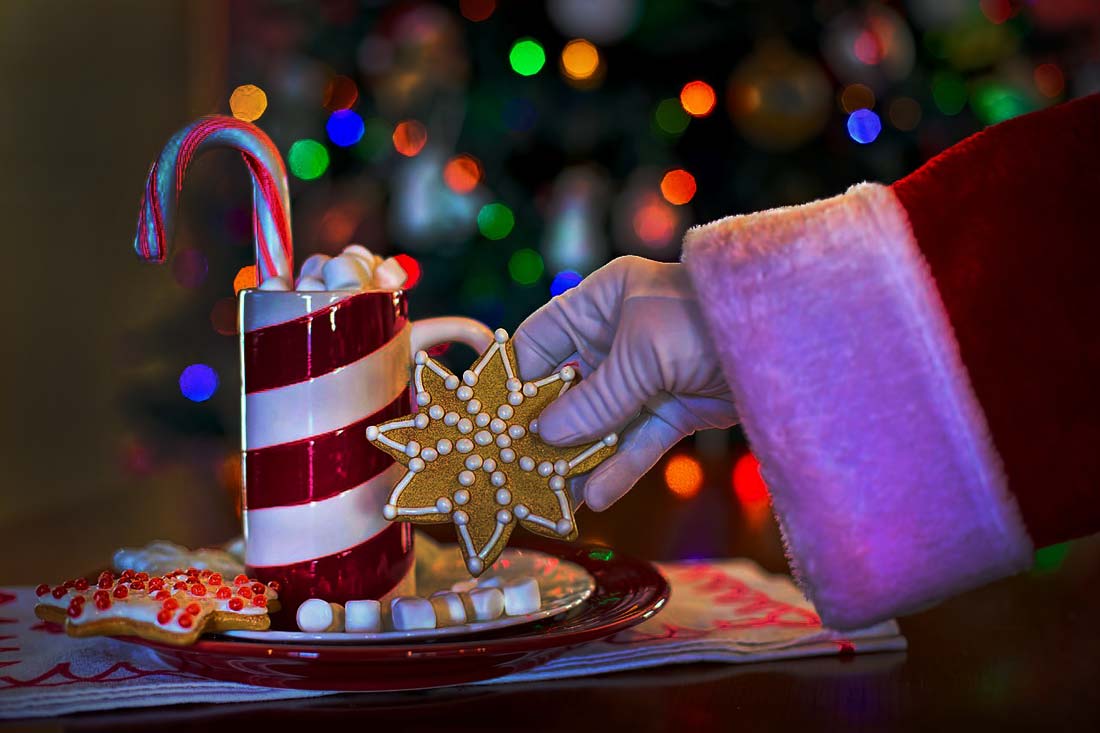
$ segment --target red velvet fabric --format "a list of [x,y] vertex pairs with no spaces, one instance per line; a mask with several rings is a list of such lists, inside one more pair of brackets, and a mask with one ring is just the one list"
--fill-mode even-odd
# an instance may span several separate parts
[[977,397],[983,408],[1024,521],[1037,547],[1100,531],[1100,95],[1094,95],[996,125],[953,146],[892,187],[908,213],[916,239],[929,264],[947,310]]

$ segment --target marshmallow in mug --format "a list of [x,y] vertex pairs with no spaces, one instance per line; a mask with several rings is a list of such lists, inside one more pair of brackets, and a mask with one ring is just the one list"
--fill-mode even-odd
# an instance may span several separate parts
[[[333,291],[357,291],[373,289],[399,290],[407,280],[407,274],[395,258],[382,258],[361,245],[354,244],[345,247],[341,254],[335,257],[322,254],[311,255],[302,265],[295,289],[300,292]],[[269,291],[288,291],[292,289],[288,281],[281,277],[271,277],[260,284],[259,289]]]

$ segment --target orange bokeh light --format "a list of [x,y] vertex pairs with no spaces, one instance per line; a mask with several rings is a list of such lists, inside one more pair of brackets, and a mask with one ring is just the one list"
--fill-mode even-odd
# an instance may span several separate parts
[[666,173],[660,182],[660,188],[665,200],[674,205],[682,205],[688,203],[694,197],[697,188],[695,179],[688,171],[681,169],[675,169]]
[[567,43],[561,54],[561,61],[562,69],[566,76],[574,80],[585,80],[590,78],[597,72],[600,62],[600,57],[597,48],[587,40],[576,39]]
[[395,150],[406,157],[414,157],[423,149],[427,141],[427,131],[423,124],[415,120],[401,121],[396,127],[392,137]]
[[760,473],[759,462],[752,453],[746,453],[739,458],[733,467],[732,478],[733,489],[741,504],[747,508],[757,507],[769,503],[768,489]]
[[447,186],[457,193],[466,194],[474,190],[482,178],[482,167],[478,160],[469,155],[459,155],[448,161],[443,170],[443,179]]
[[676,228],[676,216],[672,209],[659,197],[654,193],[651,197],[647,197],[635,212],[632,219],[632,223],[635,233],[644,244],[654,247],[660,247],[666,245],[672,237]]
[[240,269],[234,279],[233,283],[234,293],[239,294],[241,290],[258,287],[258,273],[256,265],[248,265]]
[[713,110],[716,104],[716,95],[714,89],[708,84],[702,81],[691,81],[682,88],[680,96],[681,105],[688,114],[697,117],[703,117],[709,115]]
[[678,455],[672,457],[665,466],[664,475],[665,481],[671,493],[682,499],[690,499],[698,494],[702,486],[704,477],[702,467],[698,460],[690,456],[684,455]]

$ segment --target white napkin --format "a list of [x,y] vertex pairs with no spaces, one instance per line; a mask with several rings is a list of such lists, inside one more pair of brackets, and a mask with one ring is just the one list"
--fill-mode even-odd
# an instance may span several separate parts
[[[906,643],[893,620],[856,632],[839,633],[823,628],[812,608],[787,577],[766,574],[752,561],[737,559],[658,565],[672,585],[671,599],[658,614],[634,628],[568,652],[538,668],[478,684],[496,684],[583,676],[666,665],[699,662],[741,663],[795,657],[905,649]],[[191,673],[178,672],[145,647],[101,637],[73,639],[34,618],[34,589],[20,587],[0,591],[0,718],[40,717],[86,711],[175,704],[218,703],[295,698],[339,693],[277,689],[210,680]]]

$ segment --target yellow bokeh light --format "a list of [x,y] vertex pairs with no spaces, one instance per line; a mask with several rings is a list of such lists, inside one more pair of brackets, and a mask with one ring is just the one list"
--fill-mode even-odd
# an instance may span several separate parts
[[232,92],[229,103],[232,114],[235,118],[249,122],[259,119],[264,113],[267,107],[267,98],[265,92],[255,85],[247,84],[238,87]]
[[588,80],[599,70],[600,58],[598,50],[593,44],[586,40],[576,39],[567,43],[561,54],[561,66],[564,73],[568,78],[575,80]]

